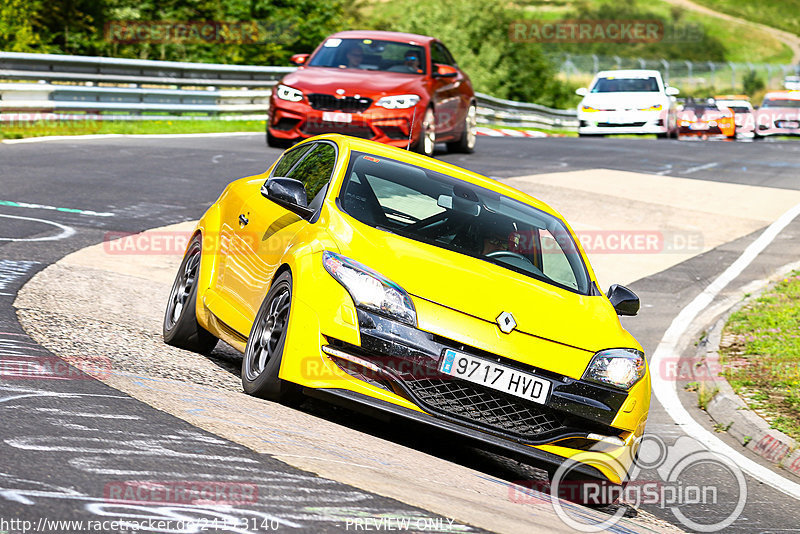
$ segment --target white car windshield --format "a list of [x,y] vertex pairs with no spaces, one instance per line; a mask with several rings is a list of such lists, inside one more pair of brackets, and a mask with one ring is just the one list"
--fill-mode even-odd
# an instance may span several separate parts
[[775,99],[765,99],[762,105],[762,108],[800,108],[800,99],[785,99],[777,98]]
[[590,92],[595,93],[635,92],[660,92],[658,83],[656,77],[629,78],[606,77],[597,79]]

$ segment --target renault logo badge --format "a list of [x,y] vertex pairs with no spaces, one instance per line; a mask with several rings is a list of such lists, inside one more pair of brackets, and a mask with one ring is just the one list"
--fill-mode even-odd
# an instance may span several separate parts
[[517,324],[512,314],[504,311],[496,319],[499,328],[503,333],[508,334],[516,328]]

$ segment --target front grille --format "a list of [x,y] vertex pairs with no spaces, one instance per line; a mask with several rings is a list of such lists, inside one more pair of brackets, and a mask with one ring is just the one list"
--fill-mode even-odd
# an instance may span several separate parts
[[348,97],[337,98],[333,95],[323,94],[309,94],[308,97],[310,104],[313,109],[325,111],[337,111],[353,113],[363,112],[369,108],[372,103],[372,99],[360,97],[358,98],[348,96]]
[[639,127],[643,126],[647,123],[643,121],[643,122],[619,123],[598,123],[597,126],[602,127]]
[[413,379],[402,382],[422,403],[445,414],[471,421],[479,425],[526,438],[537,438],[543,435],[564,428],[560,418],[546,408],[506,395],[477,387],[457,379]]

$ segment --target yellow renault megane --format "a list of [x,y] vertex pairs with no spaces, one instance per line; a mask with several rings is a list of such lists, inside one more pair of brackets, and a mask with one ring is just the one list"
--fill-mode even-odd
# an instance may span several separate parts
[[499,182],[436,160],[374,142],[338,135],[326,135],[308,139],[286,151],[266,173],[233,181],[199,221],[172,288],[164,320],[164,341],[197,352],[210,351],[220,338],[243,352],[242,381],[246,393],[287,403],[303,394],[361,403],[478,440],[553,468],[572,458],[582,475],[620,485],[631,467],[647,419],[650,396],[649,370],[640,344],[621,326],[617,315],[636,315],[640,300],[629,290],[616,284],[604,296],[581,247],[566,222],[546,204]]

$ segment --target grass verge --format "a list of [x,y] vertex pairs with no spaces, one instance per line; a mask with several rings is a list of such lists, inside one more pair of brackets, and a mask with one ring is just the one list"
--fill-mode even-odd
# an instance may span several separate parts
[[265,121],[255,120],[226,120],[214,119],[212,120],[158,120],[124,121],[71,120],[55,121],[38,121],[29,123],[5,124],[0,127],[0,139],[15,139],[46,136],[107,134],[172,134],[238,132],[265,132]]
[[763,293],[762,296],[731,315],[724,329],[720,351],[725,377],[747,405],[769,422],[772,427],[800,441],[800,271],[795,271]]

